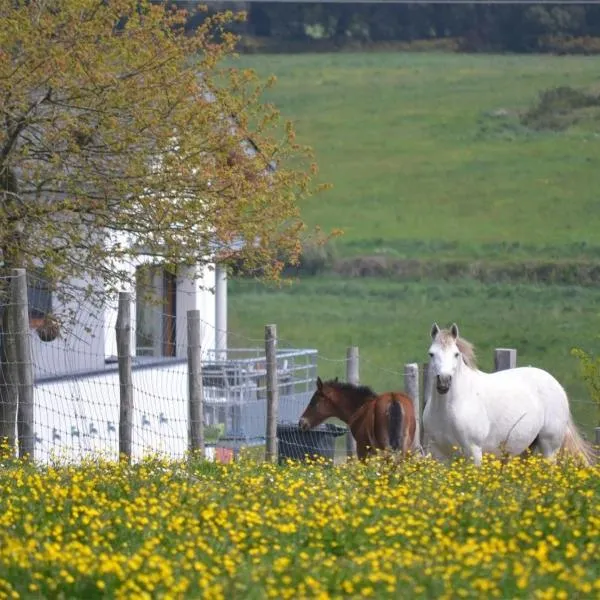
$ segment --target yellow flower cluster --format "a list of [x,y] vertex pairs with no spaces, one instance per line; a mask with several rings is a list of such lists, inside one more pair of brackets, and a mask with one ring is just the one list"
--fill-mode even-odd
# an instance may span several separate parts
[[480,470],[461,460],[447,466],[425,459],[395,463],[382,457],[363,464],[352,461],[346,465],[304,464],[274,465],[245,460],[226,465],[197,461],[171,463],[155,458],[130,466],[95,461],[79,466],[36,467],[7,461],[0,468],[0,598],[201,598],[209,599],[250,598],[534,598],[539,599],[600,597],[600,468],[564,463],[553,466],[539,458],[507,461],[486,458]]

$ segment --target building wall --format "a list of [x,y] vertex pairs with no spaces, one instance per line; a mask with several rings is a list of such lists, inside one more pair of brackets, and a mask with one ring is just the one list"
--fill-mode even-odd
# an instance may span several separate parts
[[[118,459],[118,433],[120,390],[117,366],[113,364],[101,372],[37,382],[34,389],[34,409],[35,459],[44,463],[54,458],[70,461],[101,456],[111,460]],[[132,417],[132,454],[134,459],[158,453],[175,458],[183,457],[188,448],[188,374],[187,361],[183,359],[171,359],[132,368],[134,407]],[[250,377],[241,386],[228,390],[224,385],[205,384],[203,390],[205,421],[210,424],[218,422],[225,424],[225,434],[244,432],[250,442],[261,442],[266,433],[266,396],[264,388],[259,388],[257,379]],[[296,424],[312,394],[312,371],[316,369],[316,353],[309,377],[295,386],[286,383],[284,376],[280,378],[278,422]],[[302,369],[295,373],[296,377],[306,378],[308,374]]]
[[214,293],[215,281],[215,270],[208,266],[203,266],[200,278],[194,278],[192,269],[183,270],[182,275],[177,282],[176,331],[176,356],[182,358],[187,357],[187,310],[199,310],[201,321],[201,344],[203,355],[214,348],[215,340],[215,297]]
[[[36,334],[32,335],[32,353],[35,379],[45,378],[73,373],[89,372],[103,369],[108,361],[116,360],[117,352],[115,331],[118,307],[118,299],[105,303],[104,308],[98,308],[86,301],[73,301],[67,305],[62,305],[53,297],[52,307],[53,313],[58,315],[66,314],[68,309],[73,309],[76,318],[64,326],[60,336],[52,342],[42,342]],[[176,357],[185,358],[187,353],[186,337],[187,333],[187,310],[199,309],[202,321],[202,346],[206,351],[214,348],[215,307],[214,284],[214,271],[208,265],[202,268],[201,277],[193,280],[191,271],[183,272],[177,281],[176,306]],[[136,304],[132,301],[132,349],[136,348]],[[161,328],[163,321],[163,311],[160,306],[153,312],[157,328]],[[154,356],[161,356],[162,345],[157,343]],[[136,286],[132,285],[129,291],[133,292]],[[132,279],[136,276],[132,268]],[[98,291],[101,292],[101,287],[98,283]]]
[[[105,362],[104,350],[106,339],[106,335],[103,311],[97,309],[89,302],[73,300],[67,304],[60,303],[57,298],[52,297],[52,312],[59,316],[64,315],[64,322],[59,337],[50,342],[42,342],[34,331],[31,336],[34,371],[35,378],[59,375],[99,369],[103,367]],[[70,312],[75,315],[74,319],[67,318]],[[74,286],[82,282],[75,281]]]
[[[119,388],[118,369],[113,365],[107,372],[77,377],[67,377],[60,380],[36,382],[34,393],[34,429],[36,437],[35,456],[41,462],[49,460],[54,456],[66,460],[77,460],[97,453],[111,460],[118,458]],[[164,452],[175,458],[183,456],[187,448],[187,364],[183,361],[171,361],[161,366],[133,370],[134,403],[132,441],[133,454],[135,458],[155,452]]]

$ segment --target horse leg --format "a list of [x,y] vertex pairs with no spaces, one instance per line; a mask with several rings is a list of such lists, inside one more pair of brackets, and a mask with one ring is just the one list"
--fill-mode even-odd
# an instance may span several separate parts
[[357,452],[357,456],[359,460],[364,461],[369,455],[369,450],[365,443],[359,442],[357,442],[357,446],[356,450]]
[[529,446],[529,447],[518,455],[521,459],[526,458],[535,454],[541,452],[539,444],[539,434]]
[[560,448],[560,444],[557,445],[557,441],[552,437],[543,437],[539,435],[536,442],[536,448],[541,452],[542,456],[551,462],[556,462],[558,454]]
[[474,444],[470,444],[472,445],[467,446],[465,450],[465,454],[472,459],[474,463],[477,467],[481,466],[482,460],[482,448]]
[[433,439],[429,438],[424,440],[421,449],[421,453],[422,457],[430,457],[440,462],[444,463],[448,463],[449,458],[440,448]]

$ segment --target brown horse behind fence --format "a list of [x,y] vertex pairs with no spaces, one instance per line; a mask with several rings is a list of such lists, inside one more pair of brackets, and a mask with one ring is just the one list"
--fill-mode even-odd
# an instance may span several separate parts
[[363,459],[379,450],[400,450],[404,455],[415,448],[416,421],[413,403],[409,397],[401,392],[388,392],[378,396],[371,388],[341,382],[337,379],[324,382],[318,377],[317,388],[299,421],[299,428],[305,431],[317,426],[330,417],[336,417],[348,424],[356,441],[358,458]]

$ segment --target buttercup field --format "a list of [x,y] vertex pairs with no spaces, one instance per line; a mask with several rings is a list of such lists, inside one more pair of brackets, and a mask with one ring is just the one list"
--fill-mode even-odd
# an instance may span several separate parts
[[600,597],[600,462],[600,330],[600,82],[600,9],[592,5],[544,5],[243,2],[248,16],[232,14],[224,3],[183,3],[188,13],[161,2],[74,0],[0,2],[0,599],[287,600],[415,599],[584,600]]

